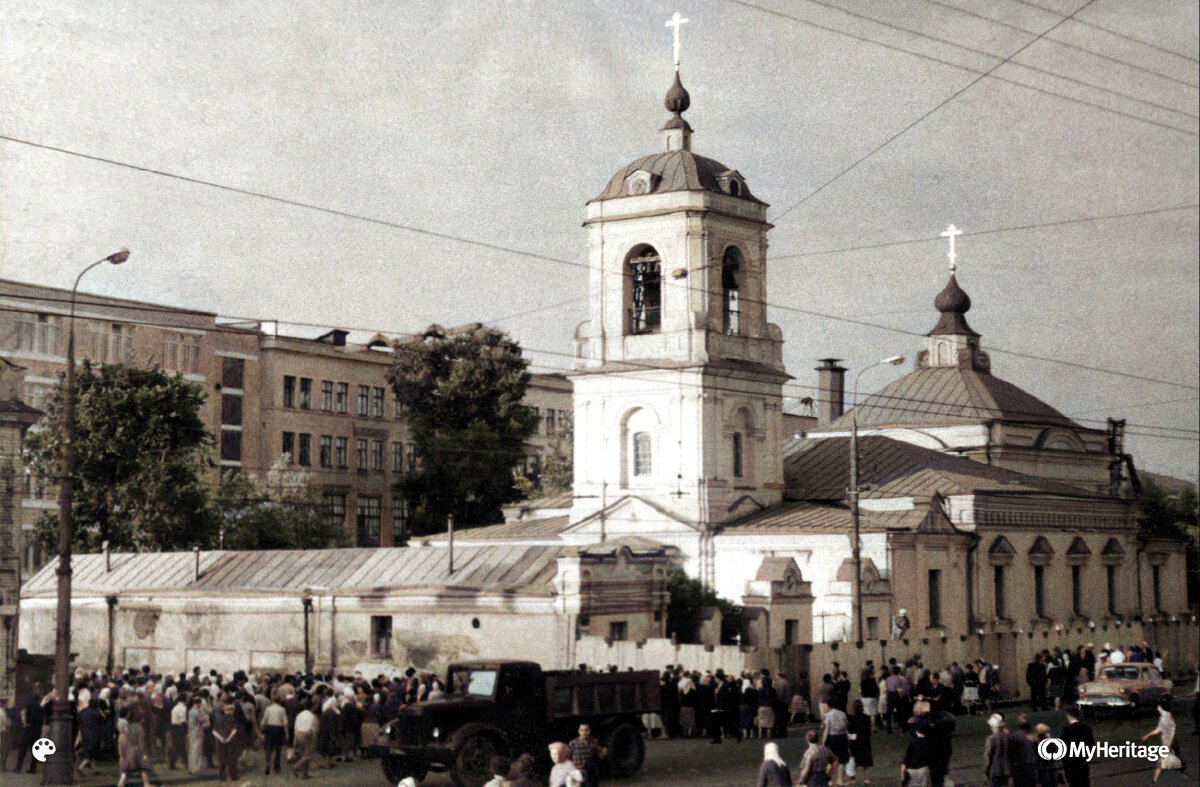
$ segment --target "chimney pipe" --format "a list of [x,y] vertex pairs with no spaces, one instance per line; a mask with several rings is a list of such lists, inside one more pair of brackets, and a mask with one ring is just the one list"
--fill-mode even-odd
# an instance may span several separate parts
[[102,550],[104,557],[106,574],[107,573],[111,572],[111,554],[108,540],[104,540],[102,543]]
[[841,416],[844,411],[845,385],[845,368],[838,365],[840,359],[832,358],[819,359],[822,365],[816,368],[818,372],[818,426],[826,425]]
[[198,581],[201,575],[200,564],[200,550],[199,546],[193,546],[194,560],[194,581]]

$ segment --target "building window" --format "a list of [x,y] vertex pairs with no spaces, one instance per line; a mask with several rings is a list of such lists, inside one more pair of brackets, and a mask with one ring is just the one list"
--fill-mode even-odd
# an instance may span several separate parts
[[1045,570],[1044,566],[1034,565],[1034,588],[1035,616],[1039,618],[1045,618]]
[[22,313],[17,316],[17,329],[12,349],[43,354],[55,354],[58,347],[59,317],[55,315],[43,314],[30,314]]
[[323,498],[324,508],[327,520],[333,525],[340,527],[345,527],[346,507],[346,495],[343,493],[324,493]]
[[638,432],[633,435],[632,440],[634,457],[633,458],[633,476],[650,476],[652,471],[652,438],[649,432]]
[[384,413],[385,387],[373,387],[371,392],[370,415],[373,417],[383,417]]
[[740,251],[735,247],[731,246],[725,252],[722,267],[722,308],[723,320],[722,329],[725,334],[735,335],[740,332],[740,316],[739,285],[742,257]]
[[1078,618],[1082,616],[1082,584],[1081,579],[1082,567],[1074,564],[1071,568],[1072,594],[1072,610],[1073,616]]
[[357,414],[360,416],[370,416],[370,386],[358,385],[357,404]]
[[359,496],[357,502],[357,547],[370,547],[379,546],[381,525],[381,498],[377,496]]
[[628,333],[637,334],[657,332],[661,324],[661,260],[657,252],[651,247],[644,247],[627,265],[631,283],[631,298],[628,313]]
[[371,616],[371,654],[374,659],[390,659],[392,654],[391,648],[392,640],[392,616]]
[[732,437],[732,447],[733,473],[734,477],[739,478],[743,477],[743,439],[741,433],[734,433]]
[[547,409],[545,412],[545,433],[548,435],[554,435],[556,431],[556,426],[555,409]]
[[282,433],[281,455],[286,464],[291,464],[295,450],[295,433],[286,431]]
[[879,639],[879,634],[878,627],[879,621],[878,617],[866,617],[866,640],[872,640]]
[[941,613],[940,576],[941,570],[928,570],[928,598],[929,626],[942,626]]
[[417,471],[417,461],[416,446],[413,442],[406,445],[406,463],[407,471],[411,473]]
[[295,399],[296,377],[289,375],[285,375],[283,379],[282,400],[282,406],[286,408],[291,408],[295,406]]
[[200,365],[200,336],[193,334],[188,334],[172,331],[166,331],[163,335],[163,369],[187,373],[198,373]]
[[300,433],[299,438],[298,465],[302,466],[311,466],[311,435],[306,433]]
[[320,437],[319,460],[320,466],[325,468],[332,467],[333,455],[333,438],[329,435],[323,435]]
[[408,539],[410,512],[408,501],[404,498],[400,497],[393,497],[393,543],[398,544],[402,544]]
[[340,468],[344,468],[348,467],[348,438],[344,437],[337,437],[335,443],[335,458],[336,466]]
[[333,410],[334,392],[334,385],[332,381],[327,380],[322,382],[321,400],[321,410],[328,412]]
[[368,468],[368,440],[359,438],[361,439],[356,439],[356,466],[359,471],[366,471]]
[[311,409],[312,399],[312,378],[300,378],[299,383],[299,389],[300,393],[299,402],[299,408],[306,410]]
[[131,362],[133,357],[133,342],[134,326],[112,323],[91,326],[91,345],[90,359],[96,362],[107,364],[119,364]]
[[226,357],[222,359],[222,388],[243,389],[245,361],[243,359]]
[[221,434],[220,457],[224,461],[235,461],[240,462],[241,458],[241,449],[242,435],[240,431],[224,430]]
[[336,391],[336,412],[343,414],[348,413],[348,402],[349,388],[348,384],[339,382]]
[[614,641],[624,641],[627,637],[627,632],[628,628],[627,621],[612,621],[609,625],[609,638]]
[[1001,565],[997,565],[993,567],[994,573],[994,605],[995,617],[1002,619],[1006,618],[1005,588],[1005,567]]
[[796,619],[785,619],[784,642],[785,645],[799,644],[799,621]]
[[1161,595],[1161,566],[1157,565],[1151,565],[1152,575],[1152,586],[1154,610],[1157,612],[1163,611],[1163,607]]
[[1116,597],[1116,566],[1111,565],[1106,566],[1107,594],[1107,610],[1109,614],[1115,615],[1117,610]]
[[221,423],[229,425],[242,425],[242,408],[243,400],[240,395],[223,394],[221,400]]
[[382,471],[384,468],[384,441],[380,440],[374,440],[371,444],[371,469],[377,471]]
[[559,410],[558,413],[558,426],[560,431],[566,429],[571,425],[572,421],[571,415],[569,411]]
[[395,473],[402,473],[404,469],[404,465],[403,442],[396,441],[392,443],[392,449],[391,453],[392,459],[392,471]]

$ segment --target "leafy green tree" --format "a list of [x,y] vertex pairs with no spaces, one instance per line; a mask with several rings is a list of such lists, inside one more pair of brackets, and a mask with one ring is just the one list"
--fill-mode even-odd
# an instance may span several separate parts
[[699,581],[691,578],[681,569],[675,568],[668,581],[669,603],[667,617],[667,634],[674,637],[680,642],[695,642],[702,608],[716,606],[722,614],[721,641],[728,644],[734,642],[741,629],[743,607],[718,596],[714,590],[706,587]]
[[1137,497],[1139,534],[1145,537],[1162,537],[1187,539],[1185,556],[1187,573],[1187,594],[1189,605],[1193,605],[1200,601],[1200,556],[1196,488],[1189,487],[1176,494],[1172,494],[1148,477],[1143,476]]
[[351,541],[343,523],[331,522],[316,491],[306,485],[274,487],[274,494],[237,472],[223,479],[214,503],[220,527],[220,541],[225,549],[237,550],[292,549],[315,549],[348,546]]
[[449,513],[463,526],[502,521],[501,506],[519,498],[513,470],[523,461],[525,441],[537,431],[538,415],[522,403],[530,377],[519,345],[503,332],[477,323],[447,331],[433,325],[424,335],[395,345],[395,360],[388,378],[406,415],[419,466],[398,479],[397,490],[412,506],[412,534],[422,535],[443,530]]
[[526,472],[518,475],[516,481],[519,492],[524,497],[532,499],[557,495],[573,489],[573,425],[569,421],[558,426],[544,453],[538,456],[539,461]]
[[[210,465],[209,454],[213,441],[198,413],[206,397],[200,387],[161,372],[118,365],[96,366],[84,360],[77,374],[77,393],[74,492],[75,550],[97,551],[106,539],[113,548],[154,550],[179,549],[208,544],[218,529],[202,475]],[[63,394],[61,386],[40,422],[32,428],[26,441],[26,459],[34,471],[48,478],[58,477],[64,439]],[[47,512],[34,524],[37,536],[51,553],[57,549],[58,514]]]

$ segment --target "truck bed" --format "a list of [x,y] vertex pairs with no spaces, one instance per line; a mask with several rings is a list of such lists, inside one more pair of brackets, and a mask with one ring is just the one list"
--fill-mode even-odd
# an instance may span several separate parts
[[653,671],[594,673],[581,673],[574,671],[550,671],[542,673],[545,680],[548,718],[558,720],[599,715],[657,713],[661,711],[659,676]]

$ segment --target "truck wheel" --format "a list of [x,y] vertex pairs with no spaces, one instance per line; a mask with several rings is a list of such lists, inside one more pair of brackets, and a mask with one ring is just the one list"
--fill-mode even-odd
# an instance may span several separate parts
[[425,770],[417,765],[408,758],[394,754],[385,754],[382,758],[382,765],[386,779],[393,785],[405,778],[412,776],[419,782],[423,780],[427,774]]
[[611,776],[624,777],[631,776],[637,772],[643,764],[645,753],[645,742],[639,729],[632,723],[622,723],[613,728],[605,738],[604,746],[608,751],[607,762]]
[[453,763],[452,778],[459,787],[481,787],[491,778],[490,761],[493,756],[506,754],[503,747],[493,736],[478,734],[466,739],[455,752]]

